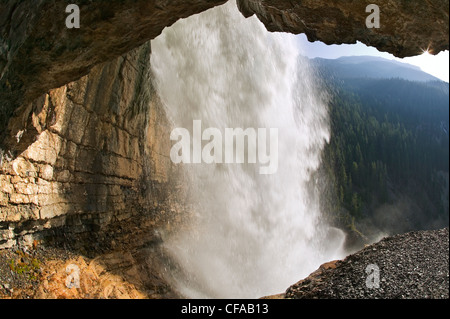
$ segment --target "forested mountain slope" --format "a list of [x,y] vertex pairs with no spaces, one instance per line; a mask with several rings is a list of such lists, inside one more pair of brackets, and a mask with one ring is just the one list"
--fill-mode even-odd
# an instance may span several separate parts
[[[319,175],[324,176],[322,187],[328,196],[323,196],[323,206],[328,215],[341,227],[348,231],[350,240],[349,244],[356,243],[360,244],[376,240],[382,235],[389,235],[415,230],[442,228],[449,225],[448,199],[449,147],[449,84],[441,81],[413,81],[397,78],[381,78],[377,76],[351,77],[341,76],[335,72],[332,76],[329,68],[315,68],[330,94],[331,139],[323,154],[323,164]],[[397,63],[392,63],[393,68],[398,67]]]

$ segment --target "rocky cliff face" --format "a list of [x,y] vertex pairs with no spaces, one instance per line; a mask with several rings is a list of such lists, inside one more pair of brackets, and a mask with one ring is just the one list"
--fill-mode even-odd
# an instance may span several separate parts
[[57,88],[86,75],[93,66],[116,58],[154,38],[166,27],[180,19],[205,10],[215,5],[225,3],[225,0],[152,1],[142,0],[124,1],[120,0],[106,1],[72,1],[80,6],[81,29],[67,29],[65,21],[68,14],[65,12],[68,2],[51,0],[29,0],[25,1],[7,0],[0,3],[0,102],[0,130],[3,131],[12,112],[23,103],[28,103],[51,89]]
[[[246,16],[256,15],[266,26],[269,31],[282,31],[296,34],[305,33],[310,41],[315,41],[319,40],[327,44],[355,43],[359,41],[367,45],[375,47],[381,51],[389,52],[398,57],[415,56],[428,49],[433,53],[437,53],[443,50],[448,50],[449,16],[449,4],[448,0],[440,1],[406,1],[384,0],[352,0],[344,1],[336,0],[326,1],[306,0],[298,1],[268,0],[237,0],[241,11]],[[371,14],[366,12],[366,7],[371,4],[376,4],[380,9],[380,28],[366,28],[366,19]]]
[[[0,170],[0,298],[162,298],[170,298],[173,294],[163,278],[159,245],[162,233],[171,231],[171,227],[188,214],[184,211],[180,172],[173,166],[168,156],[171,126],[153,87],[150,65],[150,43],[147,43],[112,61],[95,66],[86,76],[43,94],[31,103],[22,105],[8,123],[8,130],[18,132],[13,140],[13,147],[4,155]],[[6,265],[17,258],[16,247],[22,247],[26,256],[39,261],[39,271],[31,275],[38,278],[31,281],[25,276],[14,275]],[[68,289],[65,284],[66,268],[68,264],[77,266],[82,272],[82,290]],[[17,265],[23,264],[23,257],[18,259]]]
[[9,131],[17,131],[14,148],[18,155],[3,161],[0,172],[1,187],[0,192],[0,247],[8,247],[16,244],[16,239],[25,240],[29,244],[37,237],[32,234],[39,233],[38,240],[51,240],[60,228],[65,228],[65,237],[75,233],[90,238],[92,232],[100,232],[106,225],[161,210],[170,198],[167,190],[175,188],[175,172],[168,157],[170,127],[152,86],[150,70],[150,45],[146,44],[111,62],[97,66],[86,76],[79,80],[50,91],[29,104],[23,105],[17,115],[9,121]]

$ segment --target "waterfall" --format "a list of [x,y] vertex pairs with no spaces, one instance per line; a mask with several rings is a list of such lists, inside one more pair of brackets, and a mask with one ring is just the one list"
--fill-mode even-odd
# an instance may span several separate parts
[[177,22],[152,41],[151,61],[158,92],[174,127],[193,130],[193,120],[201,120],[203,128],[216,128],[223,131],[227,128],[278,128],[278,145],[279,167],[274,175],[261,175],[256,164],[181,164],[190,178],[189,183],[197,215],[195,226],[166,241],[165,247],[174,260],[180,265],[182,272],[171,274],[174,285],[185,296],[191,298],[255,298],[282,292],[297,281],[307,276],[322,263],[343,257],[343,233],[326,225],[321,216],[318,193],[311,178],[314,171],[319,167],[321,152],[329,137],[326,97],[315,84],[307,64],[299,54],[300,50],[294,35],[268,32],[256,16],[246,19],[240,14],[234,1]]

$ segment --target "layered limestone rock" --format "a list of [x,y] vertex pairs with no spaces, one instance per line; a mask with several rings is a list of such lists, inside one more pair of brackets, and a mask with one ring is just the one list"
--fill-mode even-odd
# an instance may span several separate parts
[[5,157],[0,168],[0,247],[9,247],[22,240],[30,243],[35,239],[48,239],[53,237],[57,229],[64,228],[66,238],[70,233],[83,234],[89,239],[91,232],[97,232],[112,223],[152,214],[168,204],[170,197],[168,190],[175,189],[174,182],[175,171],[168,156],[170,149],[170,126],[152,86],[150,68],[150,45],[149,43],[113,61],[96,67],[86,76],[41,96],[32,103],[22,106],[19,113],[9,121],[9,130],[18,132],[14,140],[17,156]]
[[[163,254],[161,249],[162,233],[170,231],[172,226],[187,215],[184,209],[180,173],[169,159],[171,126],[153,87],[150,65],[150,42],[142,46],[112,61],[94,67],[89,74],[76,81],[52,90],[36,99],[31,103],[22,105],[9,123],[8,130],[20,132],[13,139],[15,156],[7,153],[0,166],[0,279],[0,298],[172,298],[178,296],[164,279]],[[21,247],[39,261],[39,269],[31,283],[28,275],[14,275],[7,265],[17,255],[17,246]],[[68,288],[66,282],[68,265],[78,267],[80,274],[80,289]]]

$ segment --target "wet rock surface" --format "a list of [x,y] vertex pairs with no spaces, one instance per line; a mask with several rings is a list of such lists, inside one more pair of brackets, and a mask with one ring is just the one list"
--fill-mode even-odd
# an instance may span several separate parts
[[[417,299],[430,298],[434,299],[449,298],[449,228],[443,230],[414,232],[386,238],[375,244],[371,245],[341,261],[336,261],[322,265],[319,269],[307,278],[288,288],[283,297],[297,299]],[[379,271],[378,275],[373,271],[376,267]]]

